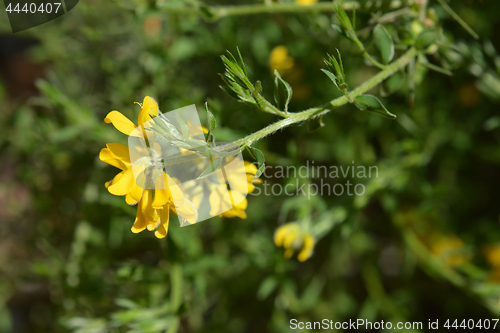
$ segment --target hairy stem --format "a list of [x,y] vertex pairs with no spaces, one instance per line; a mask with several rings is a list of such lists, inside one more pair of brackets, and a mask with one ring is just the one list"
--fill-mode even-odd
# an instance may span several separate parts
[[313,108],[296,113],[288,113],[285,119],[276,122],[260,130],[234,142],[234,144],[244,147],[249,145],[278,130],[296,123],[304,121],[329,112],[333,109],[348,103],[356,97],[371,89],[402,68],[404,68],[418,53],[415,48],[411,48],[398,59],[360,86],[346,95],[337,98],[322,106]]
[[[417,56],[418,52],[413,46],[406,53],[361,85],[352,91],[321,106],[312,108],[296,113],[287,113],[283,115],[284,119],[278,121],[245,137],[225,145],[217,147],[216,151],[219,157],[228,156],[232,156],[237,150],[241,151],[246,147],[280,129],[282,129],[293,124],[298,123],[320,116],[329,112],[336,108],[348,103],[385,80],[399,70],[403,68]],[[200,152],[182,156],[173,156],[164,161],[165,166],[186,162],[200,157]]]

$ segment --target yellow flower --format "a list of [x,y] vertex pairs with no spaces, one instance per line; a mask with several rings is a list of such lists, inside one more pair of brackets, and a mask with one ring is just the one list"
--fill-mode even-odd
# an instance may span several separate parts
[[253,164],[247,161],[244,161],[244,165],[246,176],[246,182],[241,181],[242,177],[240,177],[243,171],[230,173],[228,181],[230,185],[231,189],[227,190],[226,180],[219,180],[219,185],[217,185],[213,188],[209,198],[211,210],[211,215],[217,215],[217,212],[224,211],[220,216],[229,217],[227,218],[239,217],[243,219],[247,218],[245,211],[247,207],[247,200],[245,197],[247,193],[251,193],[255,188],[254,183],[262,183],[262,180],[258,178],[254,179],[257,172],[257,167]]
[[[159,238],[165,237],[168,231],[170,212],[177,214],[181,219],[181,226],[186,222],[192,225],[198,221],[198,209],[208,195],[204,197],[204,189],[205,185],[211,192],[208,200],[211,206],[211,211],[216,211],[219,216],[246,218],[245,210],[247,206],[246,194],[254,190],[254,183],[260,183],[261,179],[254,179],[257,171],[256,167],[248,162],[240,163],[239,178],[236,174],[228,173],[228,179],[217,179],[210,181],[210,177],[204,178],[205,184],[193,180],[191,185],[187,182],[183,184],[183,191],[177,186],[178,180],[166,174],[162,163],[161,148],[157,142],[151,141],[151,137],[144,127],[145,123],[151,120],[151,116],[158,116],[159,110],[156,101],[147,95],[142,104],[138,103],[141,107],[139,114],[137,126],[131,121],[118,111],[112,111],[105,118],[105,123],[111,123],[121,132],[133,138],[139,138],[137,145],[132,143],[135,158],[131,159],[129,147],[118,143],[109,143],[106,148],[102,149],[99,156],[102,161],[122,170],[113,179],[104,185],[112,195],[125,196],[126,203],[130,205],[137,205],[137,216],[131,229],[135,234],[144,230],[155,231],[155,236]],[[181,155],[188,154],[187,150],[180,148]],[[193,127],[192,122],[188,122],[188,127]],[[228,180],[231,190],[227,190]],[[141,157],[137,160],[136,152]],[[206,128],[202,128],[203,132],[207,132]]]
[[314,249],[315,241],[314,237],[306,231],[302,229],[300,225],[296,222],[292,222],[279,227],[274,234],[274,242],[277,247],[283,246],[285,249],[284,257],[289,260],[295,251],[300,251],[297,257],[298,260],[302,262],[310,258]]
[[[137,233],[147,229],[155,232],[155,237],[162,238],[166,236],[168,229],[170,211],[176,213],[184,219],[192,223],[196,222],[197,216],[196,210],[189,200],[185,200],[182,193],[176,188],[171,191],[168,184],[174,180],[164,173],[160,174],[155,180],[154,189],[146,189],[137,184],[134,174],[138,175],[146,169],[146,165],[131,165],[129,146],[117,143],[109,143],[106,148],[102,149],[99,156],[102,161],[123,170],[105,185],[111,194],[119,196],[125,196],[125,201],[130,205],[138,205],[135,223],[131,228],[132,232]],[[138,120],[138,126],[118,111],[111,111],[105,118],[105,123],[112,123],[116,129],[129,136],[139,126],[152,119],[150,115],[157,116],[159,110],[156,101],[147,95],[141,105]]]
[[319,1],[317,0],[296,0],[296,1],[298,4],[306,6],[311,5]]
[[291,84],[293,91],[292,100],[303,100],[308,98],[311,92],[311,88],[308,84],[303,82],[304,72],[301,66],[295,63],[294,59],[288,55],[288,50],[285,46],[281,45],[273,49],[269,57],[269,66],[273,74],[276,69],[283,78]]
[[288,50],[284,45],[279,45],[274,48],[271,52],[269,60],[269,65],[273,73],[275,69],[282,75],[286,74],[288,72],[293,68],[294,64],[294,59],[288,55]]
[[472,257],[470,253],[465,250],[465,245],[461,239],[455,235],[448,235],[450,236],[439,237],[435,237],[435,239],[431,241],[431,251],[434,255],[440,259],[444,260],[445,264],[451,267],[459,266],[459,265],[469,261]]
[[484,247],[483,252],[487,261],[491,267],[491,270],[488,276],[487,280],[491,282],[500,283],[500,244],[493,245],[489,245]]

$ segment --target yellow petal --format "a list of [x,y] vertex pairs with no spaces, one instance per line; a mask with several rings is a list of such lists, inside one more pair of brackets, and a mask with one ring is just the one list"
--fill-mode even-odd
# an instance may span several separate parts
[[162,239],[162,238],[166,237],[167,233],[167,231],[163,225],[160,225],[158,229],[155,231],[155,235],[158,239]]
[[126,145],[118,143],[109,143],[105,145],[107,146],[107,147],[111,153],[115,158],[120,160],[124,163],[128,165],[131,163],[130,158],[129,147]]
[[166,188],[167,184],[167,180],[164,173],[160,176],[159,176],[155,182],[154,199],[152,203],[152,207],[156,209],[161,209],[169,200],[169,193]]
[[111,194],[119,196],[123,196],[127,194],[132,190],[135,183],[133,172],[131,168],[128,169],[122,172],[118,175],[122,174],[119,179],[118,178],[115,182],[116,176],[114,180],[113,178],[113,183],[108,188],[108,190]]
[[303,250],[298,254],[297,259],[301,262],[303,262],[310,258],[312,254],[312,251],[310,250]]
[[132,191],[127,194],[125,199],[127,204],[131,205],[135,205],[136,204],[141,200],[144,189],[136,184],[133,187]]
[[160,209],[166,204],[167,204],[169,198],[166,190],[164,189],[155,189],[154,192],[154,199],[152,203],[152,207],[156,209]]
[[160,239],[165,237],[167,235],[169,224],[169,210],[170,209],[166,208],[162,210],[161,217],[161,224],[157,231],[155,232],[155,236]]
[[138,202],[142,197],[144,189],[136,184],[135,185],[132,190],[129,194],[131,198],[132,199],[136,202]]
[[108,148],[104,148],[100,151],[99,156],[100,160],[108,164],[116,167],[122,170],[126,170],[128,167],[120,160],[116,158],[115,157]]
[[106,188],[110,188],[108,187],[119,181],[124,174],[124,171],[123,171],[119,173],[113,178],[113,180],[106,182],[105,185]]
[[283,245],[285,248],[290,248],[294,240],[297,238],[298,234],[296,231],[291,231],[293,232],[289,232],[284,238]]
[[230,200],[225,184],[222,184],[212,191],[209,197],[209,201],[211,209],[209,214],[213,216],[223,213],[231,208],[230,202],[229,204],[226,203],[231,201]]
[[284,237],[288,231],[289,227],[289,225],[283,225],[276,230],[274,236],[274,242],[277,247],[281,247],[283,245],[283,241]]
[[144,217],[142,213],[141,206],[140,204],[137,208],[137,213],[136,218],[134,224],[131,229],[132,232],[134,233],[138,233],[146,229],[148,222]]
[[306,251],[312,250],[315,244],[315,240],[314,239],[311,235],[308,234],[304,237],[304,241],[303,250],[308,250]]
[[238,217],[242,219],[246,219],[247,217],[245,211],[237,208],[233,208],[227,211],[222,214],[224,217],[231,218]]
[[131,135],[130,134],[136,127],[133,122],[129,120],[129,119],[119,112],[117,111],[111,111],[106,117],[104,120],[107,124],[112,123],[116,129],[123,133],[127,135]]
[[152,206],[153,196],[153,190],[149,189],[146,189],[143,194],[143,196],[141,200],[141,206],[140,206],[145,217],[149,224],[148,225],[148,230],[154,230],[156,227],[157,222],[159,218],[156,211]]
[[103,148],[100,153],[99,157],[102,161],[118,168],[122,170],[126,170],[130,165],[130,158],[129,153],[128,146],[122,144],[116,143],[107,143],[107,148]]
[[157,116],[158,114],[158,105],[156,101],[152,98],[148,96],[146,96],[143,101],[141,109],[139,113],[138,120],[138,125],[140,126],[144,124],[146,122],[152,119],[150,115]]
[[248,188],[249,188],[248,184],[247,179],[244,173],[239,173],[241,174],[236,174],[232,177],[228,177],[229,185],[230,189],[235,192],[244,193],[244,194],[248,193]]
[[132,198],[129,192],[128,194],[126,194],[125,200],[127,204],[132,206],[137,204],[138,202],[138,201]]
[[258,170],[256,166],[253,164],[247,161],[244,161],[245,166],[245,170],[247,174],[251,174],[254,175],[256,174]]
[[238,202],[238,201],[235,200],[239,200],[239,203],[237,203],[235,207],[241,210],[245,210],[246,209],[248,205],[248,201],[247,200],[241,193],[237,193],[231,192],[232,195],[235,203]]
[[302,262],[310,258],[311,257],[315,242],[314,238],[310,235],[306,235],[304,238],[304,243],[302,249],[297,258],[298,260]]
[[179,207],[172,207],[173,211],[184,220],[188,222],[189,224],[193,224],[197,222],[198,214],[198,210],[197,212],[196,208],[192,202],[186,199],[185,199],[183,204]]

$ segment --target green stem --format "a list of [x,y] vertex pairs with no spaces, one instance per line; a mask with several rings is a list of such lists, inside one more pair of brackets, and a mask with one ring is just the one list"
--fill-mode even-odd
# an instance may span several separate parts
[[445,1],[441,0],[437,0],[444,9],[470,34],[477,40],[479,39],[479,35],[458,15]]
[[[181,305],[183,300],[183,277],[182,268],[179,263],[173,263],[170,272],[171,289],[170,292],[170,303],[171,309],[174,314],[177,312]],[[177,332],[180,324],[179,318],[177,316],[169,328],[167,333],[173,333]]]
[[[246,147],[280,129],[282,129],[293,124],[302,122],[327,113],[336,108],[349,103],[362,94],[371,89],[392,75],[399,70],[403,68],[417,56],[418,52],[413,46],[407,52],[400,57],[364,83],[352,91],[321,106],[312,108],[296,113],[287,113],[283,115],[284,119],[278,121],[260,130],[226,145],[218,147],[217,152],[219,157],[223,157],[226,151],[228,156],[232,156],[237,151],[241,151]],[[186,162],[200,157],[199,153],[176,157],[173,156],[164,162],[165,166]],[[239,147],[236,151],[234,147]]]
[[297,113],[288,113],[285,118],[243,138],[235,141],[234,144],[244,147],[249,145],[282,128],[325,114],[338,107],[348,103],[356,97],[364,93],[380,83],[393,74],[402,68],[404,68],[418,53],[416,49],[412,47],[398,59],[360,86],[346,95],[337,98],[322,106],[313,108]]
[[[210,15],[210,19],[215,21],[225,17],[270,13],[294,13],[317,12],[334,12],[335,1],[327,2],[319,2],[312,5],[306,6],[295,3],[267,3],[246,5],[230,6],[223,6],[193,5],[194,6],[169,4],[168,0],[163,1],[158,1],[158,8],[172,13],[189,14],[201,14]],[[344,1],[341,5],[344,10],[361,9],[364,7],[368,8],[373,5],[372,1],[368,1],[362,5],[357,1]],[[390,7],[393,8],[399,8],[403,5],[403,1],[392,1]]]
[[427,8],[428,0],[422,0],[420,4],[419,16],[419,20],[422,22],[424,21],[427,15]]
[[380,63],[371,57],[369,53],[366,50],[363,43],[359,40],[356,34],[352,34],[352,39],[353,41],[358,47],[361,51],[364,57],[373,64],[380,69],[382,69],[382,70],[386,68],[386,66]]
[[387,13],[376,19],[375,18],[375,23],[362,29],[358,31],[357,31],[356,35],[359,36],[372,30],[373,30],[376,25],[391,22],[393,22],[397,17],[405,15],[411,12],[409,7],[405,7],[395,11]]
[[[232,16],[252,15],[266,13],[292,13],[315,12],[323,12],[334,11],[334,2],[326,3],[328,2],[313,4],[315,5],[305,6],[294,3],[278,4],[274,3],[270,4],[259,4],[230,6],[190,6],[184,5],[178,6],[168,5],[167,1],[166,3],[160,3],[158,7],[172,13],[189,14],[201,14],[203,10],[212,15],[211,20],[215,21],[225,17]],[[355,1],[344,5],[344,9],[351,8],[351,9],[359,6]]]

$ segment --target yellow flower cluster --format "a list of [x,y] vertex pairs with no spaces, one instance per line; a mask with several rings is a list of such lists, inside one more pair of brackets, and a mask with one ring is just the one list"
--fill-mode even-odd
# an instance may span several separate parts
[[[218,211],[225,211],[218,216],[229,217],[227,218],[238,217],[246,220],[246,216],[245,210],[247,207],[247,199],[244,197],[246,193],[251,193],[255,188],[254,184],[259,184],[263,182],[260,178],[254,179],[257,172],[257,167],[246,160],[244,163],[246,175],[246,183],[244,184],[240,182],[235,178],[231,180],[232,175],[229,175],[228,182],[234,185],[231,190],[227,190],[226,182],[222,182],[213,189],[209,197],[209,199],[211,210],[210,215],[216,215]],[[224,207],[233,207],[227,211]],[[237,202],[239,204],[233,204]]]
[[287,260],[293,255],[294,251],[299,251],[297,259],[302,262],[310,258],[313,252],[315,241],[314,237],[306,231],[302,229],[300,225],[296,222],[288,223],[278,228],[274,235],[274,242],[277,247],[283,246],[285,249],[284,255]]
[[434,256],[444,260],[445,264],[451,267],[459,266],[460,265],[471,260],[472,255],[465,250],[465,245],[461,239],[455,235],[451,235],[443,237],[434,236],[431,245],[431,250]]
[[272,72],[276,69],[282,75],[286,74],[293,68],[294,64],[294,59],[288,54],[288,50],[284,45],[279,45],[274,48],[271,52],[269,59],[269,66]]
[[491,266],[491,270],[489,275],[488,280],[492,282],[500,283],[500,244],[496,244],[494,245],[489,245],[484,247],[484,253],[486,260],[489,264]]
[[[174,184],[175,180],[164,172],[157,176],[153,188],[147,188],[139,185],[135,175],[139,175],[145,171],[147,164],[132,165],[128,146],[117,143],[109,143],[101,151],[99,156],[102,161],[123,170],[112,179],[104,185],[112,195],[125,196],[126,203],[130,205],[137,205],[137,213],[135,221],[131,229],[135,234],[144,230],[155,231],[156,238],[164,238],[167,234],[169,223],[169,217],[171,212],[176,214],[186,221],[191,224],[196,223],[198,216],[197,206],[187,199],[177,186],[169,187],[168,184]],[[158,116],[159,109],[157,103],[153,98],[146,96],[142,104],[138,103],[141,107],[138,118],[138,127],[131,121],[118,111],[111,111],[103,121],[113,124],[116,129],[129,136],[141,125],[144,134],[143,124],[151,120],[151,116]],[[260,179],[253,179],[258,169],[253,165],[245,161],[245,168],[247,175],[247,180],[245,191],[234,190],[229,192],[230,204],[225,207],[231,208],[218,216],[247,218],[244,210],[248,207],[246,198],[241,199],[242,193],[251,192],[254,188],[253,183],[259,183]],[[209,202],[214,205],[220,204],[225,198],[215,191],[210,195]],[[236,202],[240,204],[230,205]]]
[[[496,283],[500,283],[500,244],[496,244],[492,245],[484,246],[484,250],[483,252],[487,261],[491,267],[491,270],[487,280]],[[500,307],[500,297],[497,305]]]

